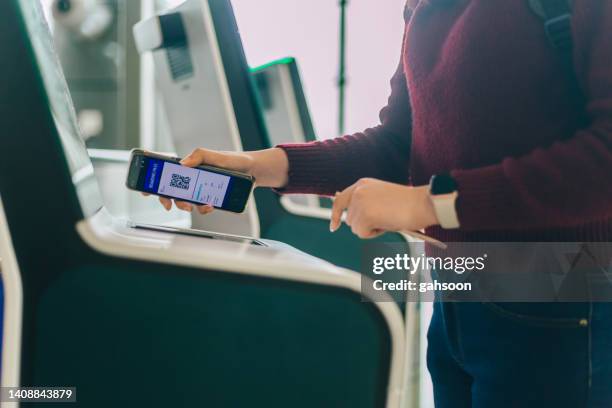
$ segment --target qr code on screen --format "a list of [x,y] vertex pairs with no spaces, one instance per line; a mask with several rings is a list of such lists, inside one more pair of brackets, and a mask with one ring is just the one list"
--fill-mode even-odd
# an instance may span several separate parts
[[172,187],[187,190],[189,189],[190,177],[186,176],[182,176],[178,174],[172,174],[170,182],[170,187]]

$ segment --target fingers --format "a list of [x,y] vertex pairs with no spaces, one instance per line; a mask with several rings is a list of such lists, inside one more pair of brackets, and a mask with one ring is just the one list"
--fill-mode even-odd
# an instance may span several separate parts
[[188,155],[181,160],[180,163],[185,166],[192,167],[199,165],[203,163],[204,163],[206,154],[204,150],[199,148],[194,150]]
[[333,202],[329,228],[331,233],[337,231],[341,223],[342,214],[346,206],[343,202],[347,199],[342,197],[344,197],[342,192],[337,192],[334,197]]
[[194,208],[195,207],[200,214],[205,215],[210,213],[214,211],[214,207],[210,205],[209,204],[205,205],[194,206],[194,205],[190,203],[177,200],[174,200],[175,204],[177,208],[184,211],[191,212]]
[[351,227],[351,231],[357,236],[362,239],[371,239],[384,234],[385,231],[383,230],[370,227],[365,220],[361,217],[357,217],[352,220]]
[[369,179],[360,179],[359,181],[335,195],[330,223],[330,231],[334,232],[340,227],[342,220],[342,216],[346,209],[345,223],[351,227],[351,231],[359,237],[365,239],[374,238],[383,234],[385,230],[376,227],[375,221],[371,209],[372,194],[365,187],[368,185]]
[[150,194],[145,192],[141,192],[142,195],[146,197],[150,196]]
[[214,209],[211,205],[204,205],[202,206],[197,206],[197,209],[199,213],[204,215],[207,214],[211,213]]
[[158,197],[159,201],[165,209],[167,211],[169,211],[172,207],[172,202],[170,199],[163,197]]
[[385,232],[386,231],[375,229],[373,229],[359,235],[358,236],[363,239],[372,239],[380,236],[384,234]]
[[190,203],[177,200],[174,200],[175,204],[177,208],[184,211],[191,212],[194,208],[195,207],[199,213],[203,215],[211,213],[214,209],[214,207],[210,205],[199,205],[194,206],[194,205]]
[[164,197],[158,197],[159,201],[166,210],[167,211],[171,210],[173,201],[175,206],[179,209],[184,211],[191,212],[193,209],[195,207],[199,213],[204,215],[211,213],[214,209],[214,207],[210,205],[205,205],[195,206],[190,203],[178,200],[172,200],[168,198]]
[[330,223],[330,231],[335,232],[339,227],[341,223],[341,219],[343,211],[350,205],[351,197],[356,186],[355,184],[340,192],[336,194],[333,202],[332,213]]
[[189,203],[181,201],[175,200],[174,199],[175,206],[179,209],[184,211],[191,212],[193,208],[193,205]]
[[225,155],[219,152],[214,151],[201,148],[198,148],[180,161],[182,165],[190,167],[194,167],[203,164],[207,164],[220,167],[224,167]]

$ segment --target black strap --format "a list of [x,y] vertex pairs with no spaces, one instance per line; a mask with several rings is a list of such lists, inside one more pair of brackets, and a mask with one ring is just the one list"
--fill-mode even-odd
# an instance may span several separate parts
[[539,4],[539,11],[541,17],[544,21],[544,28],[551,45],[560,52],[563,56],[571,59],[571,55],[573,46],[572,36],[571,21],[572,9],[570,0],[531,0],[532,6],[537,8],[537,4]]
[[547,37],[551,45],[556,51],[559,56],[571,87],[572,96],[576,104],[577,109],[584,110],[585,99],[574,69],[573,58],[573,41],[571,21],[572,11],[572,0],[528,0],[530,8],[542,19]]

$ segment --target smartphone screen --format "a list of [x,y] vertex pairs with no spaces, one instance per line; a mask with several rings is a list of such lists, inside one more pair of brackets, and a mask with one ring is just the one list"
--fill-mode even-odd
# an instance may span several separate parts
[[252,179],[229,174],[224,174],[220,168],[218,172],[212,170],[182,166],[176,162],[146,155],[137,154],[133,156],[128,177],[128,187],[149,193],[178,199],[201,205],[209,204],[217,208],[235,212],[242,212],[247,201],[252,187]]
[[148,158],[148,164],[146,167],[146,174],[144,182],[145,191],[153,193],[204,204],[210,204],[216,207],[222,207],[227,196],[232,183],[232,177],[225,175],[195,168],[191,168],[157,159]]

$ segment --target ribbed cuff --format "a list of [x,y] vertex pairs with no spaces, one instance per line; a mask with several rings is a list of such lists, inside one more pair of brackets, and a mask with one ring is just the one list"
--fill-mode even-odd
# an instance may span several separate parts
[[324,146],[319,142],[301,144],[283,144],[276,146],[284,150],[287,155],[289,164],[288,183],[284,188],[275,190],[281,194],[294,193],[316,194],[323,195],[333,195],[335,183],[334,176],[337,172],[338,163],[329,152],[329,147]]
[[456,170],[451,173],[458,185],[458,198],[456,204],[456,208],[461,227],[465,230],[487,230],[520,226],[520,211],[516,195],[512,193],[512,188],[500,165],[496,165],[470,170]]

